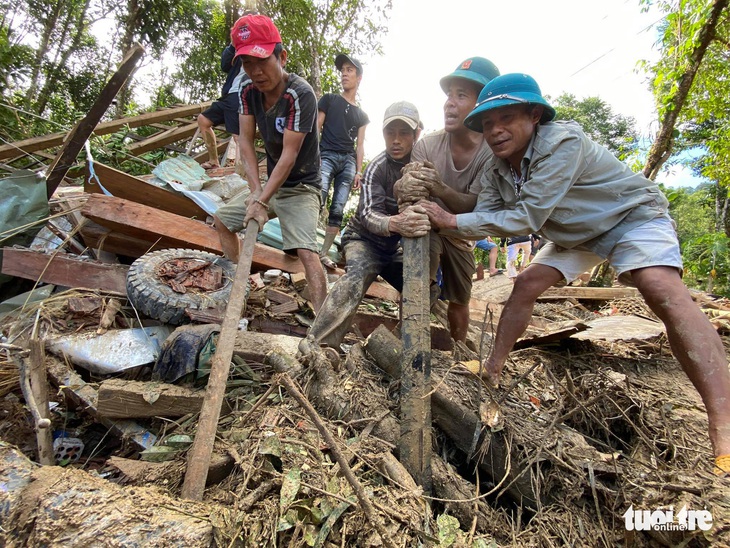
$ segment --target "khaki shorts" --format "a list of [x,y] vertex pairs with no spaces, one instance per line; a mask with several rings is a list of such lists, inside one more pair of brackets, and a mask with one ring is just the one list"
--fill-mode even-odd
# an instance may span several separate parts
[[[284,251],[289,252],[299,249],[305,249],[318,253],[319,247],[317,240],[317,223],[320,210],[321,194],[320,190],[311,185],[301,184],[294,187],[281,187],[270,201],[269,218],[278,217],[280,221]],[[246,213],[246,200],[250,194],[250,189],[246,188],[217,210],[215,214],[231,232],[240,232],[243,227],[242,223]]]
[[471,297],[472,281],[476,268],[473,252],[459,249],[452,244],[448,239],[431,231],[430,244],[430,276],[432,292],[432,300],[437,281],[437,273],[439,265],[441,266],[443,281],[443,286],[440,293],[441,298],[460,305],[468,305]]
[[[632,287],[631,270],[655,266],[665,266],[678,268],[681,276],[683,267],[680,250],[675,230],[671,220],[668,216],[659,216],[629,231],[616,243],[606,259],[616,270],[619,282]],[[558,248],[553,242],[549,242],[541,248],[530,264],[541,264],[553,267],[562,273],[568,283],[574,280],[581,274],[590,270],[605,259],[589,251]]]

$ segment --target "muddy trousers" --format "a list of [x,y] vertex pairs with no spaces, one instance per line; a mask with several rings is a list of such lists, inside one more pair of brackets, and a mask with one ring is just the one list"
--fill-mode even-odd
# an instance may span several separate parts
[[403,272],[402,253],[400,249],[393,253],[384,253],[378,250],[371,244],[362,240],[350,240],[345,243],[346,273],[338,279],[330,290],[308,334],[319,344],[323,344],[338,349],[345,335],[350,329],[358,307],[368,288],[376,279],[379,274],[400,292],[403,284]]

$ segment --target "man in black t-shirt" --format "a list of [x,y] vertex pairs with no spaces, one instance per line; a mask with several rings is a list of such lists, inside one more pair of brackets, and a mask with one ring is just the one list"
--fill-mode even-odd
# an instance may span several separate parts
[[341,94],[325,94],[320,100],[318,106],[318,127],[321,137],[322,208],[325,208],[330,186],[334,179],[334,185],[325,238],[320,254],[323,264],[333,269],[336,265],[326,256],[342,224],[344,208],[348,199],[351,188],[358,189],[362,175],[365,130],[369,120],[368,116],[356,103],[357,91],[361,82],[363,70],[360,61],[345,54],[338,54],[335,60],[336,69],[341,72],[341,82],[343,90]]
[[[261,15],[245,15],[236,22],[231,32],[232,41],[246,74],[241,89],[239,148],[250,187],[215,212],[215,223],[225,255],[237,261],[241,245],[236,233],[252,219],[257,220],[260,230],[272,215],[280,218],[284,252],[296,254],[303,264],[314,309],[318,311],[326,295],[326,279],[319,259],[316,237],[318,216],[321,204],[318,137],[316,131],[316,98],[310,85],[302,77],[284,71],[288,53],[283,49],[278,29],[268,17]],[[258,164],[254,143],[257,126],[264,143],[267,159],[268,180],[264,186],[259,179]]]

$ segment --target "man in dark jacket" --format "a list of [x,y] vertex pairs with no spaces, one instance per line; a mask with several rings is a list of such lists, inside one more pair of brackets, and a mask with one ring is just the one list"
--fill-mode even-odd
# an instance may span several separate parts
[[420,133],[420,118],[416,107],[409,102],[398,102],[389,106],[385,113],[382,131],[387,148],[368,164],[362,179],[360,199],[357,211],[349,220],[342,238],[346,257],[346,274],[339,278],[330,291],[309,332],[309,339],[316,343],[338,348],[351,325],[359,304],[371,283],[380,275],[400,292],[403,284],[401,237],[424,237],[430,229],[428,218],[421,206],[412,206],[399,213],[393,190],[394,184],[400,179],[402,168],[410,162],[412,149]]

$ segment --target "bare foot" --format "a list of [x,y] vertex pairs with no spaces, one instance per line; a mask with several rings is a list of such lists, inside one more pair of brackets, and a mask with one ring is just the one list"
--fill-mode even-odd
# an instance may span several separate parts
[[501,370],[502,368],[490,363],[489,359],[483,361],[483,366],[482,377],[487,381],[489,385],[495,388],[499,388],[499,381],[501,374]]

